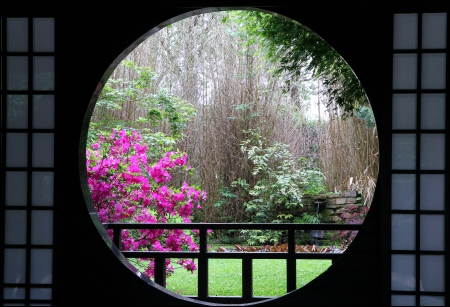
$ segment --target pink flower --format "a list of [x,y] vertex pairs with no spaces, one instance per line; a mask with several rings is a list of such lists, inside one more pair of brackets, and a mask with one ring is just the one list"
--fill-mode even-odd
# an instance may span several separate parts
[[[178,188],[166,185],[172,178],[171,171],[179,172],[186,164],[188,156],[184,153],[168,151],[155,165],[149,165],[149,159],[147,155],[148,145],[142,142],[141,136],[135,131],[128,132],[112,130],[111,134],[107,137],[100,135],[97,142],[92,145],[90,149],[86,149],[86,164],[88,184],[94,206],[101,222],[165,223],[174,217],[181,218],[184,223],[190,223],[195,204],[197,209],[201,209],[199,202],[206,199],[206,192],[191,187],[185,182]],[[122,250],[153,250],[166,251],[170,250],[179,251],[184,247],[192,251],[197,251],[199,247],[195,243],[192,236],[187,234],[182,230],[155,229],[151,230],[144,229],[140,230],[122,230]],[[185,260],[182,265],[186,269],[192,272],[197,269],[193,260]],[[154,277],[154,261],[150,261],[143,274]],[[166,271],[169,275],[175,272],[170,260],[166,259]],[[108,236],[112,239],[114,234],[111,230],[107,230]],[[198,231],[193,231],[194,235],[198,235]]]

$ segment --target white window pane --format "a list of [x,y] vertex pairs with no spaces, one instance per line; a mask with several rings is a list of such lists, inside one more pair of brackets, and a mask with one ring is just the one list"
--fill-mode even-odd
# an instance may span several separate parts
[[424,13],[422,16],[422,48],[432,48],[430,49],[446,48],[447,21],[447,13]]
[[7,116],[6,127],[12,129],[16,128],[19,129],[24,129],[28,128],[28,95],[7,95]]
[[32,163],[33,167],[53,167],[54,163],[54,133],[33,133],[33,148]]
[[420,176],[420,210],[444,210],[445,202],[444,196],[445,196],[444,188],[445,184],[445,176],[440,174],[424,174]]
[[55,48],[54,28],[54,18],[33,18],[33,50],[36,52],[54,52]]
[[41,211],[33,210],[31,217],[31,243],[39,245],[51,245],[53,242],[53,211]]
[[393,94],[392,127],[394,129],[416,129],[417,100],[415,94]]
[[28,57],[22,56],[7,56],[7,72],[6,76],[7,80],[7,90],[28,90]]
[[417,89],[417,54],[394,54],[393,63],[393,89]]
[[444,226],[445,224],[444,215],[420,215],[420,250],[444,251],[444,245],[445,231]]
[[445,274],[444,276],[446,270],[445,265],[445,260],[443,255],[420,255],[420,274],[421,280],[423,287],[423,291],[428,291],[441,292],[445,291]]
[[391,298],[391,306],[416,306],[415,296],[411,295],[392,295]]
[[392,225],[391,248],[394,250],[415,250],[415,215],[411,214],[393,214],[391,219]]
[[30,299],[43,300],[48,300],[52,299],[52,289],[50,288],[31,288],[30,291]]
[[28,51],[28,18],[7,18],[7,51],[12,52],[24,52]]
[[443,170],[445,166],[445,134],[421,134],[420,157],[420,168],[426,170]]
[[25,167],[28,165],[27,161],[28,153],[27,155],[28,145],[28,137],[26,133],[6,133],[6,167]]
[[392,169],[396,169],[411,170],[416,168],[416,134],[392,134]]
[[443,296],[420,296],[420,306],[445,306],[445,297]]
[[33,90],[54,90],[55,83],[54,80],[54,57],[50,56],[45,56],[41,57],[33,57]]
[[4,283],[17,283],[21,284],[25,283],[26,273],[26,249],[14,249],[6,248],[4,254]]
[[5,201],[7,206],[27,206],[27,172],[10,172],[6,172],[5,195]]
[[54,114],[55,110],[54,95],[33,95],[33,129],[54,129]]
[[53,196],[54,180],[54,176],[53,172],[32,172],[32,206],[53,206]]
[[25,299],[25,290],[24,288],[20,288],[16,287],[14,288],[4,288],[3,294],[3,298],[6,299]]
[[394,49],[416,49],[418,40],[418,14],[394,14],[394,38],[393,45]]
[[52,270],[53,254],[52,250],[48,249],[31,249],[31,256],[30,273],[31,271],[30,280],[31,283],[46,284],[52,284]]
[[5,244],[26,244],[27,222],[27,212],[24,210],[5,210]]
[[421,129],[445,129],[445,94],[422,94],[421,99]]
[[414,210],[415,206],[416,184],[415,175],[411,174],[393,174],[392,177],[392,198],[391,196],[392,209],[397,210]]
[[435,54],[422,54],[422,70],[421,89],[445,89],[446,77],[446,54],[442,53]]
[[414,291],[416,288],[415,258],[414,255],[391,255],[391,290],[410,291]]

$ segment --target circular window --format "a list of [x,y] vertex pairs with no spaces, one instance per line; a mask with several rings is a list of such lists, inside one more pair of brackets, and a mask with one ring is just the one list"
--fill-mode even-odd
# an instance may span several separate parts
[[[345,252],[357,234],[357,228],[343,225],[362,224],[371,204],[378,174],[378,143],[376,125],[370,104],[362,86],[352,70],[336,51],[317,34],[295,21],[260,10],[219,10],[215,12],[199,10],[176,18],[177,22],[163,24],[160,31],[150,30],[112,66],[92,98],[88,119],[85,167],[88,193],[87,202],[93,218],[105,240],[144,279],[153,281],[182,296],[200,298],[205,295],[253,298],[276,297],[301,287],[328,269],[333,259]],[[198,288],[206,274],[198,274],[200,268],[207,269],[207,290]],[[295,284],[287,280],[287,270],[297,269]],[[299,256],[286,267],[286,253]],[[242,285],[249,277],[253,280],[249,289]]]

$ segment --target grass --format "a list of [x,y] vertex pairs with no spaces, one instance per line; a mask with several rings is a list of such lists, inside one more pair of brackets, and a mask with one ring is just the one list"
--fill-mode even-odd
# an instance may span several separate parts
[[[209,259],[209,280],[208,291],[210,296],[242,296],[242,267],[240,259]],[[262,259],[255,259],[253,262],[253,296],[280,296],[286,294],[286,260]],[[193,296],[197,296],[197,287],[198,277],[197,272],[192,273],[185,270],[180,267],[176,268],[174,274],[167,279],[167,289],[182,295]],[[297,288],[302,287],[328,269],[331,264],[331,260],[310,260],[302,259],[297,261]]]
[[[208,294],[211,296],[242,296],[242,263],[240,259],[209,259],[208,268],[209,283],[208,284]],[[253,296],[280,296],[286,294],[286,260],[280,259],[253,259]],[[167,278],[166,285],[167,289],[178,294],[188,296],[197,296],[198,292],[198,270],[193,273],[187,271],[175,263],[176,259],[172,259],[175,270],[174,274]],[[331,265],[331,260],[303,259],[298,259],[296,263],[297,271],[297,289],[302,287],[314,279],[328,269]],[[210,251],[217,250],[218,244],[210,244]],[[234,245],[219,245],[229,249],[235,249]],[[132,259],[128,259],[137,267],[140,268]],[[194,259],[196,264],[198,259]]]

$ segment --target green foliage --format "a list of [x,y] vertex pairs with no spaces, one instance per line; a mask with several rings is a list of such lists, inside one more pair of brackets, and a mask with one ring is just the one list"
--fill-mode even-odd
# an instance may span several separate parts
[[359,106],[368,103],[363,88],[350,67],[333,48],[314,32],[297,22],[260,12],[259,11],[231,11],[222,22],[234,22],[241,25],[243,30],[249,37],[247,45],[256,44],[260,45],[266,58],[270,61],[278,64],[275,74],[287,73],[296,79],[308,78],[312,75],[316,79],[320,79],[325,86],[327,94],[344,110],[346,115],[351,115],[353,110]]
[[[94,115],[91,120],[88,135],[88,146],[93,143],[100,133],[106,135],[113,129],[120,130],[135,130],[143,136],[143,141],[149,144],[149,154],[151,158],[159,158],[166,152],[173,150],[175,143],[183,137],[183,129],[189,120],[196,114],[195,109],[191,104],[172,95],[165,89],[156,89],[157,74],[149,67],[139,67],[132,61],[122,61],[121,64],[128,74],[134,77],[129,80],[121,78],[114,79],[110,78],[106,83],[97,101]],[[145,115],[134,119],[133,116],[125,116],[124,106],[134,109],[134,113]],[[165,126],[170,127],[163,132]]]
[[284,231],[276,230],[261,230],[257,229],[259,230],[241,230],[242,239],[246,241],[248,245],[252,246],[256,246],[266,244],[275,244],[275,243],[280,241],[280,239],[285,233]]
[[300,172],[303,180],[302,187],[305,195],[306,194],[307,194],[311,196],[317,195],[321,193],[325,193],[326,189],[325,182],[325,177],[323,173],[317,168],[312,168],[314,169],[306,169]]
[[298,161],[292,156],[288,149],[288,145],[276,142],[269,144],[269,141],[253,130],[245,131],[250,137],[241,143],[241,150],[252,163],[253,167],[251,173],[257,179],[255,185],[250,185],[246,179],[239,178],[231,183],[232,187],[239,187],[245,203],[246,212],[250,215],[250,219],[254,222],[270,222],[276,219],[279,209],[284,208],[291,209],[301,205],[302,192],[300,188],[302,179]]
[[354,113],[355,117],[365,122],[365,126],[368,129],[372,129],[375,125],[375,118],[372,109],[366,106],[361,106],[354,110]]
[[237,195],[231,192],[228,187],[220,187],[218,191],[221,196],[221,197],[215,204],[214,202],[214,207],[219,207],[227,202],[229,199],[238,197],[237,196]]
[[321,215],[319,212],[317,215],[312,215],[305,213],[304,213],[300,216],[302,217],[296,217],[293,219],[293,223],[300,223],[311,224],[315,224],[320,223]]
[[[281,210],[292,209],[301,206],[304,192],[313,193],[324,191],[324,176],[318,169],[304,169],[311,166],[305,158],[296,159],[288,150],[288,145],[277,142],[271,142],[254,130],[247,130],[248,139],[241,143],[241,150],[252,163],[251,173],[254,184],[250,184],[247,179],[239,178],[232,182],[231,186],[236,189],[241,198],[249,221],[257,223],[280,223],[289,221],[293,215],[282,214]],[[241,233],[249,245],[278,242],[283,232],[279,231],[262,230],[243,230]]]

